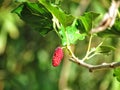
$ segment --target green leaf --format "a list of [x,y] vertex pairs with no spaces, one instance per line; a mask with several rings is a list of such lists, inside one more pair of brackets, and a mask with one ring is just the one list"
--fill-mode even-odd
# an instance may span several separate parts
[[53,29],[52,26],[52,16],[50,12],[42,5],[38,3],[30,3],[26,2],[20,5],[15,9],[11,12],[18,14],[19,17],[28,24],[31,28],[40,32],[40,34],[44,36],[46,34]]
[[24,5],[22,4],[20,5],[12,11],[12,13],[16,13],[19,17],[21,17],[21,13],[23,9]]
[[51,11],[52,15],[54,15],[64,27],[66,27],[72,24],[72,23],[75,18],[71,15],[66,14],[57,6],[49,3],[48,1],[44,0],[39,0],[39,2],[45,6],[49,11],[50,13]]
[[78,20],[79,24],[78,28],[81,30],[79,31],[85,33],[83,32],[88,33],[90,33],[88,32],[92,29],[93,25],[93,22],[100,14],[93,12],[89,12],[85,13],[81,16],[80,17]]
[[114,71],[113,75],[116,77],[119,82],[120,82],[120,68],[115,68]]
[[111,46],[101,46],[96,49],[96,53],[108,53],[115,50],[115,47]]
[[63,45],[67,45],[68,43],[68,45],[73,44],[75,44],[77,40],[83,40],[85,38],[85,34],[80,34],[79,31],[76,26],[77,22],[76,21],[76,19],[71,26],[65,27],[67,28],[61,27],[61,28],[60,32],[59,32],[62,38],[62,43]]

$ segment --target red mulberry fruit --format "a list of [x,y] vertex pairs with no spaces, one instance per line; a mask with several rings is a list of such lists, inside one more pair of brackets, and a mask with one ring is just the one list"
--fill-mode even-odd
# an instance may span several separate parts
[[63,57],[63,51],[61,47],[57,47],[55,50],[54,55],[53,53],[52,64],[54,67],[59,66]]

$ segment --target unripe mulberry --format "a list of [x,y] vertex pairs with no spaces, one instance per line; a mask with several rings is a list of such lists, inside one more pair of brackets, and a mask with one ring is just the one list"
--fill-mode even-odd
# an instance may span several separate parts
[[63,51],[61,47],[57,47],[55,50],[54,55],[53,53],[52,64],[54,67],[59,66],[63,57]]

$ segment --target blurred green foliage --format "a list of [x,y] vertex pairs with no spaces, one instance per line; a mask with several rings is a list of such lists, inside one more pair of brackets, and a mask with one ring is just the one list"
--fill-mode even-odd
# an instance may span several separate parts
[[[52,31],[47,34],[46,37],[42,37],[37,31],[32,30],[27,24],[20,20],[17,15],[11,13],[12,10],[20,4],[13,1],[17,1],[15,0],[3,0],[5,1],[1,4],[0,11],[0,90],[119,90],[120,86],[120,85],[113,76],[112,74],[112,70],[108,70],[98,71],[91,73],[86,69],[75,64],[70,62],[65,58],[69,57],[66,55],[62,63],[63,64],[58,67],[54,68],[51,64],[51,59],[55,48],[60,45],[60,43],[59,39],[56,34]],[[84,11],[95,11],[103,14],[108,8],[110,4],[110,0],[61,0],[61,6],[67,13],[71,13],[72,15],[76,15],[83,14]],[[110,52],[114,54],[112,55],[107,56],[100,55],[102,56],[97,56],[91,59],[89,62],[90,63],[94,61],[94,63],[100,63],[104,61],[104,60],[108,62],[120,60],[120,59],[119,55],[120,51],[119,39],[110,38],[106,40],[105,45],[110,44],[116,47],[118,49],[114,52]],[[87,40],[85,41],[81,41],[76,44],[75,49],[75,53],[78,57],[82,58],[85,53],[87,46],[88,42]],[[94,40],[93,46],[96,46],[101,38],[95,37]],[[62,83],[60,83],[60,79],[62,79]],[[85,1],[87,3],[82,3]],[[30,1],[34,1],[36,0],[32,0]],[[16,0],[19,1],[21,0]],[[79,4],[80,1],[80,6]]]

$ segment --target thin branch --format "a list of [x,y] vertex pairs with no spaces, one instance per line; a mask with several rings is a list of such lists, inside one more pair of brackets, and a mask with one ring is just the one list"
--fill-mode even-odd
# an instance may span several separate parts
[[96,53],[92,54],[92,55],[87,57],[87,59],[89,59],[93,57],[98,54],[100,53]]
[[59,22],[53,14],[53,20],[52,18],[53,24],[53,26],[54,30],[60,39],[61,39],[61,37],[57,29],[58,28],[60,28]]
[[71,61],[80,65],[89,69],[90,73],[91,72],[95,70],[104,69],[115,68],[120,66],[120,62],[116,62],[108,63],[104,63],[97,65],[93,65],[86,63],[83,61],[75,57],[70,58]]
[[[96,53],[95,51],[96,51],[97,48],[99,48],[102,45],[105,39],[96,48],[93,48],[90,50],[91,47],[91,43],[92,43],[92,37],[94,36],[92,34],[89,40],[88,48],[85,57],[82,59],[84,61],[87,60],[100,53]],[[93,54],[92,54],[93,53]],[[91,54],[92,54],[92,55]]]
[[112,2],[108,12],[105,14],[103,19],[100,23],[100,25],[92,29],[90,33],[97,33],[105,30],[109,27],[112,27],[114,24],[118,11],[118,9],[120,5],[120,0],[115,1],[117,0],[112,0]]
[[91,34],[88,45],[88,47],[85,57],[82,59],[83,61],[86,60],[90,53],[93,53],[91,52],[90,52],[91,44],[93,35],[92,37],[92,34]]
[[[71,56],[70,60],[75,63],[79,64],[79,65],[89,69],[90,72],[97,70],[104,69],[108,69],[113,68],[120,67],[120,62],[114,62],[108,63],[104,63],[97,65],[87,64],[89,63],[84,62],[84,60],[77,58],[74,54],[69,46],[67,48]],[[98,44],[100,45],[103,43]],[[91,57],[86,57],[89,58]],[[96,54],[97,54],[97,53],[96,52]],[[94,57],[94,54],[93,55]]]

